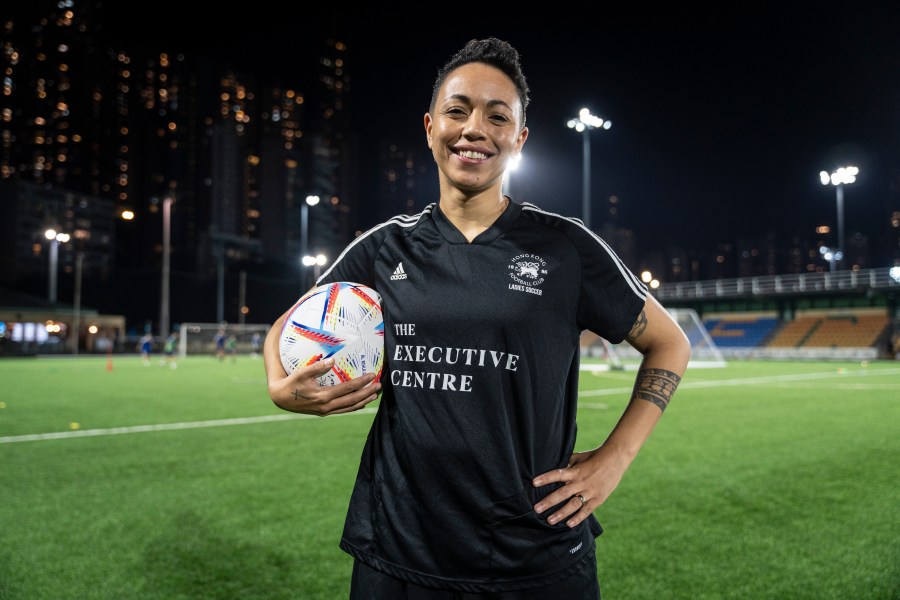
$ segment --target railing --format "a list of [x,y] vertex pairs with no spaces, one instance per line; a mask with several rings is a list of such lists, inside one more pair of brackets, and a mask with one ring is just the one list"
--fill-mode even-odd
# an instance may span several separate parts
[[873,289],[888,288],[900,289],[900,267],[889,268],[831,272],[766,276],[663,284],[652,293],[660,300],[708,299],[736,297],[789,295],[796,294],[851,292]]

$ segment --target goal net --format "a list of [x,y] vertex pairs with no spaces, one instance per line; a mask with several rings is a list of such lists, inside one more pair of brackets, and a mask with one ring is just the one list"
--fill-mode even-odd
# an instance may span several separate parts
[[234,350],[236,354],[261,354],[264,340],[271,325],[267,324],[198,323],[182,323],[179,332],[179,356],[198,355],[206,354],[212,356],[216,355],[216,339],[220,332],[227,338],[234,337]]
[[[708,368],[725,367],[727,363],[696,311],[692,309],[668,309],[668,311],[685,333],[691,345],[691,357],[688,368]],[[598,361],[592,361],[582,367],[589,370],[600,370],[638,368],[642,355],[626,342],[612,344],[595,334],[585,331],[582,335],[582,357],[601,359]]]

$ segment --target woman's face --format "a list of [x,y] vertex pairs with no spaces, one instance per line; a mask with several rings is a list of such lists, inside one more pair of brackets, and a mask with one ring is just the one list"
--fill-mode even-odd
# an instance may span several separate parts
[[469,194],[476,193],[502,183],[502,176],[510,159],[520,152],[529,132],[521,126],[521,104],[515,85],[509,77],[497,68],[481,63],[470,63],[457,68],[448,75],[438,93],[433,113],[425,113],[425,126],[428,143],[440,172],[442,188],[447,184]]

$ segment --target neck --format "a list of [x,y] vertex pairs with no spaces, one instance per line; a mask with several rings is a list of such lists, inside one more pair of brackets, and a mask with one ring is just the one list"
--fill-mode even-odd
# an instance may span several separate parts
[[449,221],[464,235],[469,242],[490,227],[506,209],[509,203],[509,199],[501,193],[499,189],[470,197],[460,195],[456,197],[442,194],[440,200],[440,208]]

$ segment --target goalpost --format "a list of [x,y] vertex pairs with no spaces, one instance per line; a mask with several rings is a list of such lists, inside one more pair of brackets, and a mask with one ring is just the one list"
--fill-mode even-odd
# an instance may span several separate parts
[[696,311],[692,309],[669,309],[668,311],[673,317],[686,334],[691,344],[691,358],[688,367],[713,368],[727,367],[727,362],[706,328]]
[[[691,345],[691,357],[688,368],[718,368],[727,366],[727,362],[695,310],[694,309],[667,309],[685,333]],[[611,344],[601,337],[598,338],[582,349],[582,356],[600,357],[605,361],[600,364],[588,364],[581,367],[587,370],[616,370],[626,368],[636,369],[641,359],[641,354],[626,342]]]
[[[261,353],[263,340],[272,324],[243,324],[221,323],[182,323],[179,332],[179,356],[183,358],[189,355],[207,354],[211,356],[215,355],[216,349],[215,337],[222,330],[227,337],[234,336],[236,353],[242,354]],[[255,346],[254,339],[258,342],[259,346]]]

